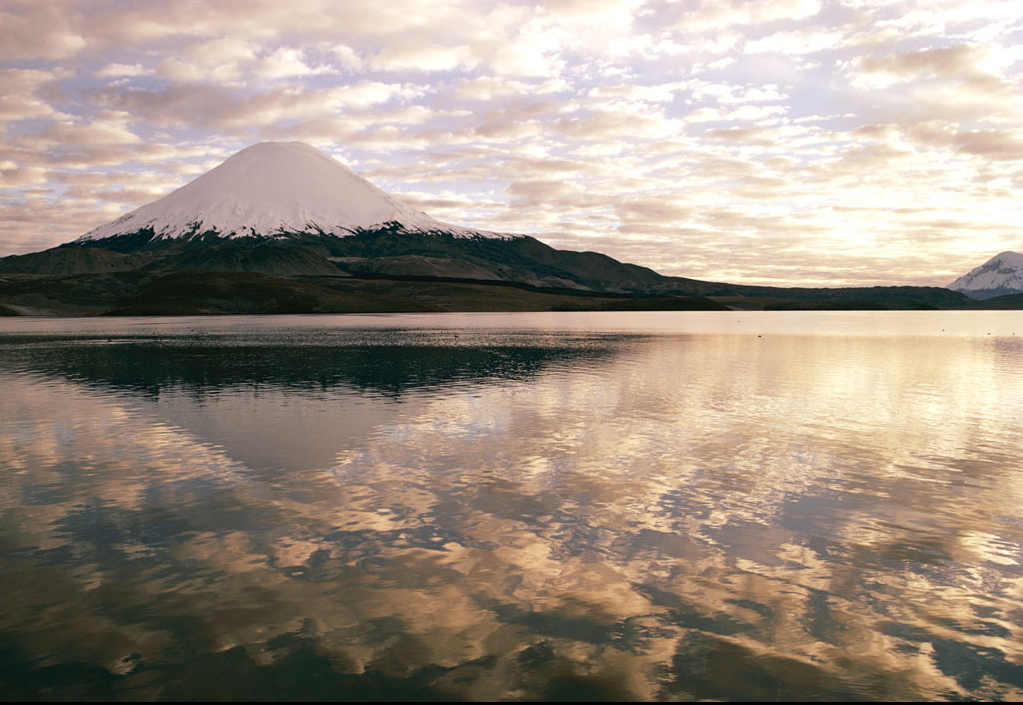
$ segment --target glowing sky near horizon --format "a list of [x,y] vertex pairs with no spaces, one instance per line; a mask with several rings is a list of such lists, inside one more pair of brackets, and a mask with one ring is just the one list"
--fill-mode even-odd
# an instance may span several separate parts
[[1015,0],[562,0],[542,3],[402,0],[376,1],[206,2],[0,0],[0,255],[34,251],[66,242],[174,189],[252,143],[270,140],[306,141],[334,156],[379,186],[443,221],[496,231],[527,233],[561,249],[595,250],[672,275],[743,283],[823,285],[946,284],[1003,250],[1023,250],[1023,7]]

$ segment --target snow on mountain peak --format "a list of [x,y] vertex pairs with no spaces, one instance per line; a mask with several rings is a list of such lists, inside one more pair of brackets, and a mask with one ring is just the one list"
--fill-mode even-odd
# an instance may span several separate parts
[[1023,254],[1010,251],[1005,251],[995,256],[982,265],[972,270],[948,285],[949,289],[967,292],[988,291],[1023,291]]
[[361,229],[370,229],[395,222],[411,232],[440,231],[462,236],[510,237],[442,223],[398,201],[329,156],[307,144],[296,142],[264,142],[243,149],[216,167],[169,194],[83,235],[78,241],[97,240],[151,228],[156,238],[175,238],[216,231],[220,237],[278,237],[294,232],[321,232],[343,236]]

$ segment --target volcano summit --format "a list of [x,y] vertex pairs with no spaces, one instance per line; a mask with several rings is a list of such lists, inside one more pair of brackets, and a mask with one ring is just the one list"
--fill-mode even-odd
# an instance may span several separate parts
[[79,244],[150,231],[155,239],[177,239],[208,235],[224,238],[252,237],[279,238],[302,233],[340,236],[387,227],[413,232],[444,232],[461,236],[493,236],[497,235],[441,223],[401,203],[327,155],[304,143],[265,142],[251,146],[235,154],[220,165],[166,196],[93,230],[79,238]]
[[988,299],[1001,296],[1023,294],[1023,254],[1007,251],[995,256],[982,265],[975,268],[948,285],[950,289],[962,292],[976,299]]

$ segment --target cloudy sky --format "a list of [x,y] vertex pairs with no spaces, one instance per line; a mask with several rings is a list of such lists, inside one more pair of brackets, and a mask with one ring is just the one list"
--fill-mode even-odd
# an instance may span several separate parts
[[58,245],[172,190],[251,143],[295,139],[319,147],[391,193],[445,221],[491,230],[532,234],[557,247],[595,250],[672,275],[763,284],[945,284],[1002,250],[1023,251],[1023,9],[1017,0],[567,0],[532,2],[465,0],[165,2],[161,0],[0,0],[0,256]]

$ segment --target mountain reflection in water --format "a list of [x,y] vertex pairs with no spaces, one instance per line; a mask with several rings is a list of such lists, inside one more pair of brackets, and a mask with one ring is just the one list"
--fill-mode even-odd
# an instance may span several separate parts
[[[45,331],[25,323],[0,335],[0,684],[6,698],[231,699],[1019,699],[1023,694],[1022,463],[1017,448],[1023,429],[1023,347],[1010,314],[988,313],[991,336],[965,329],[918,312],[756,317],[755,327],[714,330],[705,314],[609,314],[599,318],[427,316],[397,329],[355,318],[257,319],[182,323],[64,322]],[[912,335],[869,333],[906,324]],[[822,321],[837,328],[823,330],[791,321]]]

